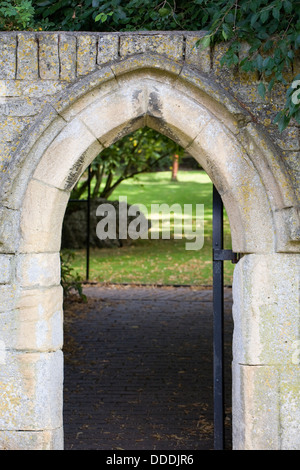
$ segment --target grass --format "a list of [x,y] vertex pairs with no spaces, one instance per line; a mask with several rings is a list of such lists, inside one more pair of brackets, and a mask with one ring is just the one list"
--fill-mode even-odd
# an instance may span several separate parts
[[[90,260],[90,280],[99,282],[118,283],[128,283],[180,285],[212,285],[212,184],[206,173],[202,171],[180,171],[178,175],[178,182],[170,182],[170,172],[161,172],[141,175],[136,179],[124,181],[114,192],[111,199],[116,200],[121,196],[126,196],[129,204],[143,204],[145,211],[151,214],[151,204],[158,204],[165,203],[169,205],[176,204],[193,204],[193,219],[189,221],[195,224],[195,212],[196,204],[204,204],[204,247],[198,251],[186,250],[186,239],[156,240],[137,240],[121,248],[92,249]],[[84,280],[85,272],[85,250],[77,250],[72,267]],[[231,285],[232,279],[233,266],[228,260],[224,265],[224,278],[225,284]],[[224,236],[224,248],[231,248],[230,228],[228,220],[225,213]],[[171,233],[173,233],[176,217],[180,214],[175,214],[171,227]]]

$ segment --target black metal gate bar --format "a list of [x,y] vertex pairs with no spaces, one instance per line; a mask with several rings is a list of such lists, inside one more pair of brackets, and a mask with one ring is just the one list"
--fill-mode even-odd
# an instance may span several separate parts
[[89,279],[90,267],[90,211],[91,191],[91,166],[89,166],[88,169],[88,188],[87,209],[87,219],[86,248],[86,281],[90,280]]
[[[213,334],[214,352],[213,350],[214,360],[214,450],[224,450],[224,342],[223,338],[224,326],[224,269],[222,256],[219,256],[223,251],[223,202],[214,185],[213,188],[213,315],[214,321]],[[218,253],[219,257],[214,255]]]
[[69,203],[87,203],[86,220],[86,281],[90,280],[89,279],[90,263],[90,212],[91,190],[91,166],[89,166],[88,169],[88,195],[87,199],[71,199],[70,198]]

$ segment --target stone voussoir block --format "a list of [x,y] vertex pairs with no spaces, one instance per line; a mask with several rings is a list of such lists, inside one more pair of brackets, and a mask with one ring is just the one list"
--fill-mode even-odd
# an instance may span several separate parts
[[88,93],[100,87],[107,82],[111,81],[115,81],[115,76],[113,71],[109,66],[105,66],[98,70],[97,70],[81,78],[68,88],[60,93],[52,103],[53,107],[64,119],[69,120],[69,108],[82,98]]
[[51,252],[60,250],[61,236],[61,228],[64,214],[70,194],[36,180],[32,180],[29,184],[25,195],[21,218],[21,231],[22,235],[19,250],[21,253],[40,252],[46,251]]
[[120,38],[120,55],[122,59],[128,56],[138,54],[150,52],[155,52],[156,54],[163,55],[171,59],[182,62],[183,58],[184,36],[180,34],[168,33],[161,34],[159,33],[146,34],[138,34],[140,33],[121,35]]
[[[101,152],[103,148],[81,119],[76,118],[66,125],[52,142],[45,152],[44,157],[36,169],[34,176],[36,179],[60,189],[68,191],[72,189],[73,184],[75,184],[78,178],[84,170],[86,165]],[[64,163],[59,174],[57,171],[57,165]],[[65,150],[66,146],[70,150],[66,155]],[[26,225],[26,215],[23,218]],[[51,232],[51,228],[49,226],[49,236]],[[61,195],[60,199],[66,197]],[[52,207],[55,212],[55,205]]]

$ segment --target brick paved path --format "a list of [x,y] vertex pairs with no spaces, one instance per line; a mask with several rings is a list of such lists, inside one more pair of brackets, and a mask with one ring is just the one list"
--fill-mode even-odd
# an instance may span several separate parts
[[[212,343],[212,291],[187,288],[98,287],[90,286],[85,289],[89,300],[87,304],[75,303],[65,309],[65,348],[64,420],[65,450],[140,450],[208,450],[213,448]],[[226,373],[226,448],[231,447],[231,378],[230,374],[232,326],[231,315],[231,289],[226,291],[225,311]]]

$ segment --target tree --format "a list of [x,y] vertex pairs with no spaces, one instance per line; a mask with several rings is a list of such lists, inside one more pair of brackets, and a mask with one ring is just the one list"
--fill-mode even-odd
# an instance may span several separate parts
[[179,156],[178,154],[174,154],[173,157],[172,172],[171,181],[175,181],[176,183],[177,179],[178,172],[179,166]]
[[[91,195],[92,198],[103,198],[108,199],[116,188],[125,180],[146,172],[154,171],[160,168],[164,162],[169,168],[174,154],[183,155],[183,149],[177,144],[166,137],[149,128],[144,128],[136,131],[128,136],[124,137],[120,140],[101,152],[91,165],[91,186],[92,190]],[[79,199],[86,192],[89,180],[85,179],[78,182],[73,191],[71,197],[73,199]]]

